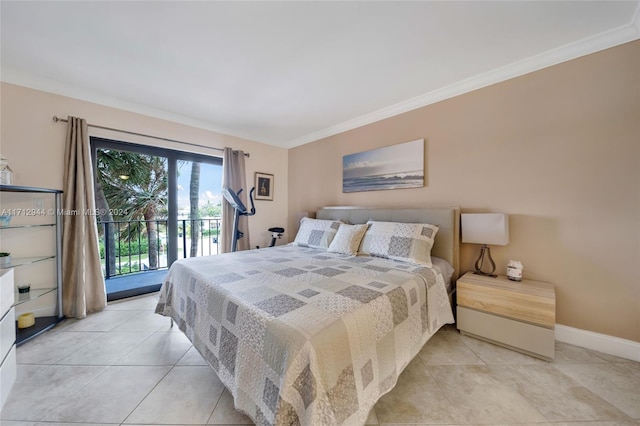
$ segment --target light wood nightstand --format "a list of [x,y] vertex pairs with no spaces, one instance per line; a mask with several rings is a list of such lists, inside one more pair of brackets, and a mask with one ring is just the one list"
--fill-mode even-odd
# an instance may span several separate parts
[[552,284],[524,279],[519,282],[508,280],[504,275],[493,278],[468,272],[457,281],[457,327],[462,333],[547,360],[553,360],[555,351],[555,339],[554,335],[555,319],[555,290]]

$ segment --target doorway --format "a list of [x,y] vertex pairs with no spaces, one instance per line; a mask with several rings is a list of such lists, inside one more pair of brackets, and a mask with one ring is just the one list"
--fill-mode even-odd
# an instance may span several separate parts
[[222,158],[92,137],[91,142],[95,180],[95,192],[101,259],[109,301],[159,290],[169,268],[175,260],[183,258],[219,254],[218,237],[221,227],[221,202]]

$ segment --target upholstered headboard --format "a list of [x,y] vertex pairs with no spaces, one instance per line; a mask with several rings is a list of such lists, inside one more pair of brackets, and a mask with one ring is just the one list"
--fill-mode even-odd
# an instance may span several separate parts
[[318,210],[316,215],[317,219],[327,219],[340,220],[352,224],[362,224],[370,220],[406,223],[426,223],[437,225],[439,229],[431,252],[435,256],[445,259],[454,267],[455,271],[452,280],[457,279],[459,272],[459,234],[460,212],[459,207],[442,207],[397,209],[339,206],[334,207],[323,207]]

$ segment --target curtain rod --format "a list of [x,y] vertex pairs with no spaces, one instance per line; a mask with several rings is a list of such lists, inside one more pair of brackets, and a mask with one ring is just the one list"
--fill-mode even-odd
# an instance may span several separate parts
[[[193,143],[151,135],[135,132],[113,128],[98,125],[88,124],[89,127],[123,133],[131,135],[146,137],[169,142],[181,144],[215,150],[220,151],[224,151],[222,148],[212,147]],[[68,121],[67,119],[59,118],[54,115],[53,120],[54,123],[62,122],[67,123]],[[250,153],[244,153],[245,157],[250,157]]]

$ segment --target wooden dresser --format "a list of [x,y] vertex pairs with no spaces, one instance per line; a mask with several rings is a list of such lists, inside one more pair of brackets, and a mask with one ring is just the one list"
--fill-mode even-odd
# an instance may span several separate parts
[[504,275],[495,278],[478,275],[468,272],[457,281],[457,327],[462,333],[547,360],[553,360],[555,351],[555,290],[552,284],[524,279],[519,282],[508,280]]

